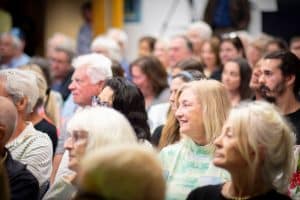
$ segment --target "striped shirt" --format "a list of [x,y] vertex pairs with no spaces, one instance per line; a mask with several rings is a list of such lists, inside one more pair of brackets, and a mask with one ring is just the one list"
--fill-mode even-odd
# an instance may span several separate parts
[[19,136],[12,141],[6,144],[6,148],[8,148],[13,158],[18,161],[26,165],[28,170],[36,177],[39,182],[40,187],[45,181],[48,181],[50,177],[52,168],[52,159],[53,151],[51,141],[49,137],[45,134],[38,131],[34,128],[31,122],[28,122],[26,127]]

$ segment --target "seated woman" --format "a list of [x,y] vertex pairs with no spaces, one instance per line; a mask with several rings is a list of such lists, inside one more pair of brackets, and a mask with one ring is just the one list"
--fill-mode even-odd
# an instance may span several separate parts
[[144,96],[145,100],[145,105],[147,112],[151,106],[160,103],[164,103],[168,101],[169,94],[169,90],[167,80],[167,73],[164,68],[160,62],[156,57],[150,56],[144,56],[146,57],[141,57],[132,62],[130,66],[130,71],[132,78],[132,80],[137,86],[141,91]]
[[90,153],[84,157],[81,163],[78,178],[79,193],[76,195],[75,199],[81,200],[86,199],[107,199],[130,200],[164,200],[165,194],[165,183],[162,168],[155,152],[151,148],[146,148],[142,145],[119,145],[121,146],[107,147]]
[[77,175],[79,162],[85,154],[93,150],[100,149],[104,146],[126,144],[136,144],[137,140],[133,130],[126,118],[118,112],[109,108],[95,106],[97,107],[87,107],[75,113],[68,123],[67,126],[67,130],[71,136],[65,141],[65,149],[69,151],[69,161],[68,165],[69,169],[75,172],[64,176],[55,181],[50,189],[47,193],[44,199],[70,199],[77,191],[74,185]]
[[246,59],[242,58],[237,58],[227,62],[224,66],[224,68],[222,72],[222,82],[226,88],[228,92],[229,96],[232,106],[239,104],[239,102],[246,99],[250,99],[252,96],[252,92],[249,86],[249,84],[251,77],[251,71],[252,71]]
[[106,105],[115,109],[122,113],[126,117],[133,127],[137,137],[140,140],[150,140],[150,130],[147,121],[147,114],[145,108],[145,101],[143,95],[137,86],[126,79],[121,77],[115,77],[110,79],[105,82],[104,87],[101,93],[99,94],[97,103],[101,105]]
[[263,199],[278,200],[291,199],[287,196],[285,196],[290,178],[292,169],[293,159],[293,153],[292,149],[295,142],[295,137],[291,129],[279,112],[272,105],[265,102],[256,101],[258,102],[246,103],[242,104],[231,111],[220,136],[215,139],[214,144],[216,149],[214,154],[213,163],[218,167],[226,169],[231,174],[231,181],[218,185],[211,185],[199,188],[195,190],[189,195],[188,200],[212,199],[216,200],[233,199],[252,199],[258,200]]
[[230,108],[230,103],[224,86],[219,82],[215,80],[201,80],[199,81],[193,81],[184,85],[179,89],[177,97],[177,109],[175,115],[179,123],[179,132],[185,136],[177,143],[166,147],[161,150],[160,155],[167,181],[167,199],[185,199],[190,191],[200,185],[217,184],[223,182],[229,176],[224,170],[214,167],[212,160],[213,148],[212,143],[214,138],[218,136],[225,121]]

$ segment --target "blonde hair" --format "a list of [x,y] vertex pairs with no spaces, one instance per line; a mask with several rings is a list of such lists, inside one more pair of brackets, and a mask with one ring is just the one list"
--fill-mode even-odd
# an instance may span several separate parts
[[184,84],[177,94],[177,103],[180,96],[184,90],[192,90],[199,102],[202,108],[202,113],[200,113],[202,116],[205,134],[206,139],[208,143],[212,143],[214,139],[221,133],[222,127],[224,123],[227,118],[231,105],[230,101],[227,94],[226,90],[223,84],[218,81],[214,80],[201,80],[199,81],[194,81]]
[[[255,174],[261,173],[257,175],[263,178],[263,184],[267,187],[272,187],[282,192],[286,191],[292,171],[293,161],[293,153],[292,149],[295,142],[295,136],[286,120],[282,116],[276,109],[274,106],[266,102],[257,101],[249,103],[244,102],[230,111],[228,122],[232,125],[232,129],[239,139],[238,145],[238,149],[250,168],[249,181],[253,183]],[[262,163],[261,172],[257,167]],[[254,159],[252,156],[251,152],[254,152]]]
[[122,145],[120,146],[106,147],[91,153],[85,156],[81,163],[81,166],[79,174],[79,185],[83,191],[107,199],[132,200],[163,200],[165,196],[165,184],[162,167],[154,151],[141,145]]
[[108,145],[115,144],[122,144],[126,143],[129,144],[133,144],[137,143],[137,139],[135,135],[134,131],[127,119],[120,113],[110,108],[95,106],[97,107],[90,107],[88,106],[77,112],[74,115],[69,121],[67,125],[67,131],[72,134],[72,132],[77,131],[86,131],[88,134],[88,142],[86,152],[88,152],[94,149]]

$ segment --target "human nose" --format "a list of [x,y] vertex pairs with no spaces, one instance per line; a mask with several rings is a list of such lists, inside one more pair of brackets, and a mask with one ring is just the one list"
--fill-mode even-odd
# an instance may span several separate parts
[[262,74],[261,73],[258,77],[257,75],[258,81],[260,84],[265,83],[265,76]]
[[73,140],[71,136],[69,137],[68,137],[64,144],[64,148],[69,151],[73,148]]
[[182,117],[183,115],[182,109],[180,105],[175,112],[175,117],[178,119]]
[[69,85],[68,88],[69,90],[73,90],[75,85],[73,80]]
[[222,134],[218,136],[214,139],[213,144],[214,144],[216,148],[220,148],[222,145]]

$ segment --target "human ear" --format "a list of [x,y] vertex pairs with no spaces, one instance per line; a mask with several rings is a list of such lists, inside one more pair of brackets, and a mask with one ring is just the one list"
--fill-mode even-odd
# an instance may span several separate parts
[[24,111],[26,109],[28,102],[28,98],[27,97],[23,97],[22,99],[15,103],[18,113],[20,111]]
[[286,83],[288,86],[293,84],[295,81],[295,77],[296,79],[295,75],[288,75],[285,77]]

